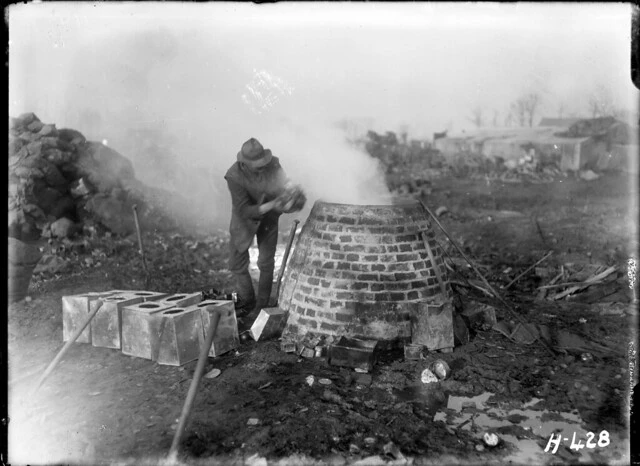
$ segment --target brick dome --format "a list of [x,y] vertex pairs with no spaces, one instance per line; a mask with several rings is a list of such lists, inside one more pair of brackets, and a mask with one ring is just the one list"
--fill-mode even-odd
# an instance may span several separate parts
[[[287,266],[279,299],[280,308],[290,311],[283,338],[298,339],[308,333],[315,336],[349,336],[382,340],[410,337],[410,308],[416,303],[443,299],[442,292],[433,267],[438,266],[446,285],[447,295],[450,291],[441,250],[437,244],[428,214],[419,202],[414,201],[391,205],[361,205],[339,204],[316,201],[298,237]],[[425,231],[436,264],[432,265],[420,231]]]

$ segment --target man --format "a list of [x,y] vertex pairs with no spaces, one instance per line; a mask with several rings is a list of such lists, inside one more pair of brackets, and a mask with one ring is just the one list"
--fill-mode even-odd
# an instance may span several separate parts
[[[277,158],[256,139],[251,138],[243,144],[236,161],[225,174],[232,201],[232,213],[230,227],[230,246],[229,269],[235,276],[237,297],[236,310],[239,317],[248,319],[255,318],[261,309],[269,306],[273,280],[278,233],[278,222],[281,214],[300,210],[304,204],[304,195],[291,196],[283,202],[283,196],[286,192],[287,178]],[[257,264],[260,272],[257,299],[249,271],[250,256],[249,249],[256,236],[259,253]]]

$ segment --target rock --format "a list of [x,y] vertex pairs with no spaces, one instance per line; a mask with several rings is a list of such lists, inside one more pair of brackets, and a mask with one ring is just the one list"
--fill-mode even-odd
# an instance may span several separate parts
[[63,259],[57,256],[53,255],[44,255],[33,271],[33,273],[52,273],[50,274],[58,273],[64,271],[68,267],[68,263]]
[[88,181],[95,186],[99,192],[108,192],[112,189],[121,186],[122,180],[134,178],[134,171],[132,163],[127,159],[114,150],[100,143],[94,142],[88,142],[82,146],[77,163],[81,175],[85,175]]
[[45,125],[41,122],[38,120],[34,120],[34,121],[27,125],[27,129],[32,132],[34,133],[38,133]]
[[135,226],[130,206],[127,206],[126,203],[116,200],[104,194],[97,194],[87,201],[85,205],[86,210],[95,216],[98,221],[112,232],[121,235],[126,235],[135,231]]
[[435,214],[438,218],[439,217],[449,212],[447,208],[445,206],[441,206],[436,209]]
[[580,178],[586,181],[589,181],[597,179],[601,176],[595,173],[591,170],[587,170],[585,171],[580,172]]
[[12,237],[8,237],[8,296],[9,302],[15,302],[24,299],[27,294],[33,271],[40,260],[42,255],[37,245],[24,242]]
[[64,217],[59,219],[52,223],[50,227],[51,233],[53,237],[62,238],[66,238],[72,235],[76,229],[74,222],[67,218]]
[[24,126],[27,127],[31,122],[36,121],[40,121],[38,117],[33,113],[31,112],[27,112],[29,113],[24,113],[18,116],[17,119],[19,124]]
[[74,182],[69,186],[71,195],[75,198],[82,197],[89,195],[91,191],[85,182],[84,178],[80,178]]
[[47,125],[42,126],[38,134],[43,137],[46,136],[53,136],[57,135],[57,130],[54,125],[50,124],[45,124]]
[[76,145],[80,145],[86,143],[86,138],[78,131],[73,129],[63,128],[58,130],[58,137],[62,140],[69,143]]

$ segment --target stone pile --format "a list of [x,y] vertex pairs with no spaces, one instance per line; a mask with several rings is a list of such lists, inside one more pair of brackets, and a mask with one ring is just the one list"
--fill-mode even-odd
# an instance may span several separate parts
[[137,204],[141,222],[145,227],[165,229],[179,225],[180,219],[175,215],[182,210],[175,205],[187,202],[174,193],[147,186],[135,178],[133,164],[118,152],[99,142],[88,141],[80,132],[72,129],[57,129],[55,125],[42,123],[34,113],[28,113],[10,119],[9,140],[9,236],[24,241],[34,241],[42,236],[66,237],[81,229],[87,221],[96,222],[116,235],[127,235],[136,231],[132,210],[133,204]]

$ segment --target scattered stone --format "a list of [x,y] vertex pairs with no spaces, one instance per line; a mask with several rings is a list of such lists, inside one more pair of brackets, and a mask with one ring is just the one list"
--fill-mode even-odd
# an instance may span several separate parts
[[325,378],[322,378],[318,380],[319,383],[323,385],[331,385],[332,383],[333,382],[329,379]]
[[67,218],[63,217],[53,222],[50,226],[51,235],[56,238],[67,238],[71,236],[74,232],[75,226],[74,222]]
[[476,444],[475,449],[479,452],[481,452],[485,450],[484,446],[480,444]]
[[372,377],[370,374],[366,373],[358,373],[355,377],[355,383],[358,385],[366,386],[370,386],[372,382]]
[[493,447],[497,446],[500,441],[500,438],[494,433],[490,433],[486,432],[488,433],[484,433],[483,438],[484,441],[487,446],[492,447]]
[[312,375],[310,375],[305,378],[306,382],[309,386],[313,386],[313,385],[315,381],[315,377]]
[[421,380],[423,384],[427,384],[439,382],[439,380],[437,376],[429,369],[424,369],[421,374]]
[[359,454],[361,450],[360,449],[357,445],[353,444],[350,444],[349,447],[349,452],[354,455]]
[[247,420],[247,425],[254,426],[258,425],[260,422],[260,420],[256,418],[251,418]]
[[580,172],[580,178],[583,180],[587,181],[591,181],[599,178],[600,176],[591,170],[588,170]]
[[435,214],[438,218],[439,217],[450,211],[444,206],[441,206],[436,209]]
[[446,379],[449,375],[451,371],[449,365],[444,361],[439,359],[434,362],[431,366],[431,371],[441,380]]
[[205,375],[204,377],[208,379],[212,379],[217,377],[221,374],[221,370],[216,368],[214,368]]
[[400,452],[399,448],[392,442],[389,442],[383,446],[383,450],[385,455],[389,456],[396,460],[403,460],[405,459],[404,455]]
[[376,443],[376,439],[373,437],[368,437],[364,439],[365,444],[368,446],[372,446]]
[[245,464],[249,466],[267,466],[268,464],[267,460],[266,458],[261,456],[260,457],[258,453],[256,453],[249,457],[245,460]]

